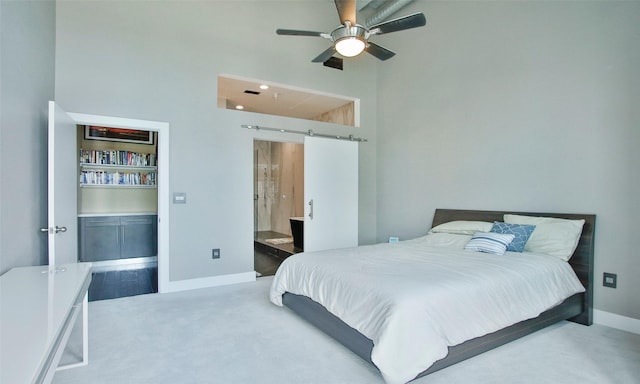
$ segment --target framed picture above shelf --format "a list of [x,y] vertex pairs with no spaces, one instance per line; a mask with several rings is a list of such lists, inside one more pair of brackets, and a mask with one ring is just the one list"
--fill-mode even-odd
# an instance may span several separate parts
[[153,132],[149,131],[133,129],[108,127],[87,125],[85,128],[85,133],[84,138],[88,140],[99,140],[119,142],[124,142],[142,144],[148,144],[150,145],[154,143],[154,136]]

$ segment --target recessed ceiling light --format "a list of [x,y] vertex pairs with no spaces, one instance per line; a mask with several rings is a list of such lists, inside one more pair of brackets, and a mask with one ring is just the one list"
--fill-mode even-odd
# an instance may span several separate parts
[[235,109],[239,110],[243,110],[244,108],[245,107],[241,105],[237,105],[236,104]]
[[263,90],[269,89],[269,86],[265,84],[263,84],[258,87]]

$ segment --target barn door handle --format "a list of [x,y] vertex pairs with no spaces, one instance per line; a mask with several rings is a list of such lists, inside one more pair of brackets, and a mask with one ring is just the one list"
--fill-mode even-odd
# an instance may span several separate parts
[[308,204],[310,206],[310,210],[309,215],[308,215],[311,220],[313,220],[313,199],[311,199]]

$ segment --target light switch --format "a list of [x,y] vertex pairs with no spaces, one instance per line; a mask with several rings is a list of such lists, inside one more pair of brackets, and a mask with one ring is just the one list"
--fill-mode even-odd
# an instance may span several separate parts
[[176,204],[186,204],[187,198],[186,193],[174,193],[173,196],[173,203]]

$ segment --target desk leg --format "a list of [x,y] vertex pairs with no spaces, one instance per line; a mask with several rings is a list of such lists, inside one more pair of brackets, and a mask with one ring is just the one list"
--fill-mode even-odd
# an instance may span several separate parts
[[61,365],[56,368],[56,370],[62,370],[88,365],[88,292],[86,292],[82,304],[82,347],[83,345],[82,360],[77,363],[73,363],[65,365]]
[[83,325],[82,337],[83,349],[83,356],[81,364],[86,366],[88,363],[88,292],[86,292],[83,301],[83,315],[82,313],[83,319],[82,321]]

